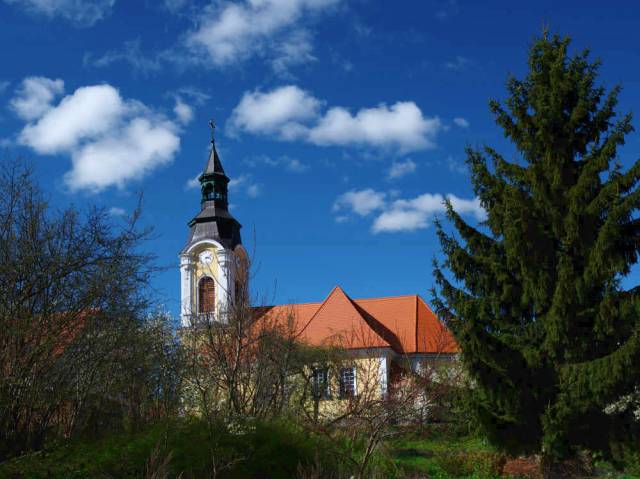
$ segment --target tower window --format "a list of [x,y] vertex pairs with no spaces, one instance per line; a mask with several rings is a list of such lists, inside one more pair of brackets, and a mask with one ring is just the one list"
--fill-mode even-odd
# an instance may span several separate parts
[[199,281],[198,288],[198,313],[210,313],[214,311],[215,305],[215,287],[214,280],[210,277],[204,277]]
[[214,188],[212,184],[211,183],[207,183],[203,186],[202,191],[202,196],[205,201],[214,199],[213,198]]

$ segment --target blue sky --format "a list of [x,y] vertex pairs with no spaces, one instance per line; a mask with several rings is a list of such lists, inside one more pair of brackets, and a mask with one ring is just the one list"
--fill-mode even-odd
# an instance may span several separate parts
[[[144,223],[155,225],[156,238],[149,246],[158,256],[158,264],[172,266],[153,280],[159,301],[172,312],[178,311],[179,289],[177,254],[187,238],[187,223],[199,210],[199,192],[192,181],[205,164],[209,138],[208,119],[216,119],[219,151],[231,181],[231,211],[243,225],[243,240],[255,255],[254,293],[267,302],[321,300],[338,283],[353,297],[420,293],[427,301],[432,284],[431,261],[440,251],[431,222],[442,209],[442,198],[448,195],[472,223],[483,216],[474,198],[464,163],[464,146],[488,144],[510,155],[514,154],[486,108],[489,98],[504,98],[507,74],[523,75],[528,46],[544,25],[573,38],[576,50],[588,47],[603,60],[602,80],[606,86],[623,83],[620,111],[635,111],[640,100],[640,55],[636,34],[640,11],[629,1],[591,2],[434,1],[378,2],[363,0],[242,0],[238,1],[0,0],[0,140],[11,152],[30,158],[53,206],[97,204],[111,210],[116,222],[135,208],[140,193],[144,193]],[[633,134],[620,154],[626,166],[639,155],[640,139]]]

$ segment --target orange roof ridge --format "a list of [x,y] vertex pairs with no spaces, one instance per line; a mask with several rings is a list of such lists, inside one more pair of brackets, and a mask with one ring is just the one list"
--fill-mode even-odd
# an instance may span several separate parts
[[349,302],[352,302],[351,298],[347,294],[339,285],[335,285],[332,289],[320,306],[316,311],[309,321],[309,324],[316,317],[325,306],[328,302],[331,297],[336,293],[342,293]]
[[399,299],[412,298],[419,297],[422,299],[420,295],[418,294],[412,294],[408,295],[404,295],[386,296],[380,297],[362,298],[358,298],[352,299],[355,301],[378,301],[394,299]]
[[[334,293],[337,289],[338,290],[348,297],[342,288],[338,285],[336,285],[322,302],[316,303],[320,305],[318,308],[303,327],[299,330],[298,336],[302,335],[318,314],[323,308],[329,299]],[[305,303],[308,304],[315,304],[313,303]],[[302,304],[301,302],[296,304]]]
[[[325,300],[308,322],[305,328],[307,327],[323,314],[327,308],[331,306],[335,307],[342,302],[346,303],[354,315],[354,319],[362,321],[363,325],[366,325],[368,329],[372,331],[377,338],[376,342],[381,341],[388,346],[389,344],[375,329],[371,323],[364,317],[359,308],[341,287],[337,284],[331,291]],[[378,347],[381,345],[372,343],[372,344],[363,346]],[[334,332],[339,333],[339,328]]]
[[315,345],[329,345],[335,341],[340,342],[344,333],[348,349],[389,347],[399,353],[424,353],[431,352],[454,353],[459,352],[455,340],[446,326],[436,315],[424,299],[418,294],[356,299],[351,299],[341,286],[336,285],[322,302],[296,303],[260,309],[260,313],[276,319],[280,313],[290,309],[295,319],[299,336],[309,343]]
[[277,304],[258,306],[254,306],[254,308],[268,308],[285,307],[290,306],[311,305],[320,305],[325,301],[309,301],[307,302],[293,302],[289,303]]

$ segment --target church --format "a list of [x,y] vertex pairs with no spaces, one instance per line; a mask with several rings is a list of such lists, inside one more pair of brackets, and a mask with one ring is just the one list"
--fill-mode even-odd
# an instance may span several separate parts
[[[256,308],[261,318],[274,318],[291,316],[300,332],[299,339],[313,346],[333,345],[339,337],[340,347],[352,351],[355,357],[365,356],[379,364],[381,392],[385,392],[395,362],[408,361],[412,367],[418,367],[422,361],[436,359],[451,359],[457,357],[458,347],[452,335],[419,295],[353,299],[339,286],[335,286],[323,301],[297,304],[280,305]],[[181,324],[185,328],[204,319],[223,323],[242,287],[241,269],[238,265],[248,258],[241,239],[241,225],[228,210],[228,178],[225,173],[212,135],[210,152],[203,172],[199,177],[201,188],[200,212],[189,222],[189,232],[186,244],[180,253],[181,293]],[[358,392],[355,368],[346,372],[340,383],[348,381],[353,394]]]

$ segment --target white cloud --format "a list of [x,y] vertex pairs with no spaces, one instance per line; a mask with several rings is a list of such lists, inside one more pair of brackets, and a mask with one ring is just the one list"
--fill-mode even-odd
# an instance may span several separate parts
[[445,67],[450,70],[457,72],[460,72],[465,70],[470,66],[471,62],[468,58],[461,56],[457,56],[454,60],[449,61],[445,63]]
[[237,190],[244,185],[249,181],[249,175],[244,175],[244,174],[237,177],[231,178],[228,184],[229,191],[230,190]]
[[297,159],[286,156],[282,156],[278,158],[273,158],[266,155],[257,155],[259,156],[249,157],[244,159],[243,162],[252,167],[262,164],[273,167],[281,167],[289,171],[296,173],[301,173],[306,171],[310,168]]
[[36,116],[33,110],[24,110],[20,115],[27,120],[26,111],[32,112],[18,139],[20,143],[41,154],[60,154],[69,155],[72,161],[72,169],[65,176],[66,183],[73,190],[99,191],[111,186],[123,187],[128,181],[140,178],[157,167],[170,162],[180,147],[179,126],[137,101],[123,99],[117,89],[107,84],[82,87],[77,89],[54,106],[50,104]]
[[468,121],[464,118],[460,117],[457,117],[453,119],[454,124],[455,124],[459,127],[464,128],[468,128],[470,125]]
[[318,145],[362,146],[366,147],[397,148],[401,153],[434,147],[437,134],[443,129],[442,121],[436,117],[425,117],[419,107],[413,101],[397,102],[390,106],[382,104],[372,108],[363,108],[353,115],[344,107],[332,107],[321,116],[318,112],[324,103],[305,91],[293,85],[287,85],[268,92],[255,91],[245,93],[240,102],[233,111],[229,123],[230,132],[246,131],[255,134],[272,135],[282,140],[302,140]]
[[385,147],[397,147],[403,152],[433,147],[435,143],[435,137],[442,127],[441,121],[437,118],[425,118],[415,103],[411,102],[397,102],[389,107],[383,104],[377,107],[361,109],[354,116],[344,108],[340,107],[331,108],[311,131],[309,137],[312,143],[323,145],[361,145]]
[[242,192],[250,198],[256,198],[262,193],[262,189],[260,185],[254,182],[252,176],[249,174],[244,174],[235,178],[231,178],[231,179],[228,185],[230,191]]
[[261,192],[261,189],[259,185],[255,184],[250,184],[252,185],[249,185],[246,191],[247,195],[252,198],[255,198],[259,196]]
[[35,13],[44,15],[50,18],[59,17],[63,18],[72,22],[79,26],[91,26],[109,14],[116,0],[4,0],[6,3],[19,5],[27,10]]
[[199,106],[203,104],[212,97],[205,92],[195,87],[191,86],[186,87],[181,87],[177,92],[178,95],[189,98],[192,103]]
[[[298,25],[312,15],[325,10],[337,4],[340,0],[247,0],[233,3],[223,3],[219,6],[209,6],[197,19],[195,29],[186,35],[186,47],[195,53],[197,58],[205,55],[209,63],[219,67],[244,61],[255,56],[270,58],[275,53],[274,68],[283,69],[289,64],[301,63],[312,59],[309,33]],[[300,35],[305,37],[304,46],[300,47]]]
[[251,92],[246,92],[231,114],[229,125],[232,132],[243,130],[255,134],[274,134],[282,139],[291,140],[305,134],[306,129],[301,122],[317,117],[321,102],[307,92],[293,85],[287,85],[264,94],[258,90]]
[[272,67],[275,73],[282,77],[290,77],[289,71],[292,67],[301,64],[308,63],[318,60],[312,53],[313,47],[309,32],[305,30],[299,30],[292,33],[288,38],[277,45],[273,50],[275,56],[271,62]]
[[384,208],[386,194],[382,192],[378,192],[370,188],[358,191],[354,190],[344,193],[338,197],[333,206],[333,211],[335,212],[345,210],[349,210],[361,216],[366,216],[375,211]]
[[450,172],[464,174],[468,173],[468,169],[465,163],[455,160],[452,156],[448,156],[445,161],[445,162]]
[[39,121],[27,124],[21,133],[19,139],[21,143],[29,146],[41,154],[53,154],[70,150],[76,146],[83,140],[96,137],[114,128],[130,106],[135,108],[134,104],[128,105],[123,101],[116,89],[109,85],[98,85],[78,88],[74,93],[63,98],[57,106],[48,109],[29,119]]
[[388,179],[398,179],[412,173],[416,171],[417,165],[410,159],[403,161],[394,161],[391,166],[388,172]]
[[187,2],[187,0],[164,0],[164,7],[169,11],[172,13],[176,13],[186,6]]
[[416,210],[392,210],[383,213],[375,219],[372,229],[374,233],[384,232],[411,231],[417,229],[425,228],[428,226],[427,219],[427,215],[420,211]]
[[72,155],[73,169],[65,175],[66,183],[74,190],[78,189],[101,190],[109,186],[115,185],[122,188],[126,181],[142,177],[151,170],[159,166],[170,162],[179,148],[180,142],[179,138],[175,135],[173,126],[168,122],[156,124],[146,118],[134,118],[124,127],[115,133],[93,142],[88,143]]
[[201,174],[202,173],[198,173],[195,177],[189,179],[185,184],[185,188],[188,189],[200,189],[200,185],[199,178]]
[[287,171],[288,170],[294,172],[300,173],[305,171],[308,170],[308,166],[304,164],[297,159],[292,159],[287,157],[283,157],[283,161],[285,161]]
[[32,120],[39,117],[51,108],[51,104],[55,98],[63,93],[64,89],[64,82],[60,79],[52,80],[48,78],[40,77],[28,77],[23,80],[14,97],[10,102],[10,106],[17,116],[25,120]]
[[160,71],[163,66],[158,56],[153,57],[145,55],[141,50],[140,39],[133,40],[125,42],[122,50],[113,50],[109,51],[100,57],[94,58],[92,54],[88,53],[84,56],[83,63],[89,65],[100,68],[109,66],[114,63],[123,61],[129,64],[135,71],[145,75]]
[[192,108],[188,104],[184,103],[180,97],[176,97],[176,102],[173,110],[178,120],[182,125],[186,125],[192,121],[194,113]]
[[124,216],[126,215],[126,211],[122,208],[118,207],[113,207],[109,209],[109,214],[112,216]]
[[[389,208],[379,215],[374,221],[372,228],[372,233],[388,232],[411,231],[428,227],[433,215],[446,212],[445,199],[441,194],[426,193],[410,200],[401,199],[394,201]],[[450,201],[454,210],[460,214],[473,216],[479,221],[486,219],[486,212],[482,207],[478,198],[468,200],[460,198],[450,193],[446,198]]]

